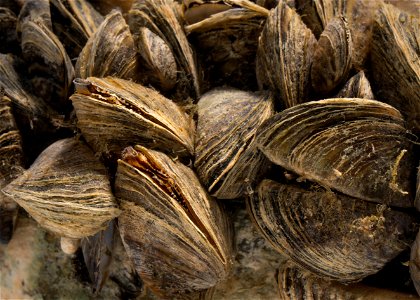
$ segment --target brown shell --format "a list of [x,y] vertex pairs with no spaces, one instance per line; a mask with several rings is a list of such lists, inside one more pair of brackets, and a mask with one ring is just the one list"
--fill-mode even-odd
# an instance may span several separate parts
[[274,114],[273,101],[267,94],[259,94],[228,88],[219,88],[210,91],[202,96],[199,101],[197,107],[198,118],[195,142],[195,167],[199,176],[211,195],[223,199],[231,199],[241,197],[246,191],[247,186],[252,186],[267,163],[262,153],[257,150],[254,140],[257,127]]
[[147,286],[157,294],[171,299],[178,298],[185,299],[189,294],[208,289],[226,277],[231,264],[231,237],[230,228],[225,215],[215,200],[209,197],[192,170],[162,153],[139,146],[125,148],[122,160],[118,161],[115,189],[116,196],[120,201],[123,212],[119,218],[120,233],[125,247],[135,266],[137,271]]
[[143,77],[153,85],[157,87],[162,91],[169,91],[175,87],[177,79],[177,63],[170,47],[161,37],[154,33],[146,27],[141,27],[138,32],[137,47],[139,55],[140,63],[142,69]]
[[363,71],[360,71],[355,75],[348,80],[347,82],[335,96],[334,98],[358,98],[371,99],[375,99],[372,91],[371,86]]
[[2,190],[7,196],[11,197],[21,206],[43,227],[61,236],[73,238],[80,238],[92,235],[105,227],[108,221],[120,214],[113,196],[105,167],[101,164],[88,147],[76,139],[70,138],[56,142],[43,151],[29,169]]
[[11,55],[0,54],[0,89],[4,89],[4,94],[9,97],[12,102],[14,112],[18,117],[18,121],[23,124],[32,129],[43,129],[50,126],[51,119],[57,117],[45,103],[42,99],[36,97],[28,92],[24,87],[25,83],[22,79],[23,75],[17,72],[15,67],[18,63],[19,60],[15,57]]
[[89,77],[86,81],[81,79],[75,80],[76,92],[70,98],[73,103],[78,120],[77,125],[92,148],[97,152],[105,153],[114,152],[118,154],[124,148],[133,143],[140,143],[149,147],[160,149],[175,156],[184,156],[193,153],[193,147],[194,125],[192,119],[173,102],[154,90],[133,82],[112,77],[102,78]]
[[134,2],[129,14],[129,27],[136,41],[141,27],[146,27],[163,39],[170,48],[177,63],[178,70],[177,87],[177,91],[174,98],[178,101],[185,103],[188,96],[197,99],[200,95],[199,77],[196,66],[195,55],[189,44],[182,25],[179,6],[175,1],[169,0],[145,0]]
[[[228,82],[230,86],[248,90],[254,90],[257,88],[255,74],[255,59],[259,37],[268,14],[268,10],[249,1],[245,3],[254,5],[249,7],[237,6],[233,9],[227,9],[212,15],[200,21],[185,27],[189,40],[197,50],[198,57],[203,68],[205,83],[207,88],[219,86]],[[224,4],[204,4],[195,6],[191,9],[199,9],[203,6],[216,5],[231,7]],[[241,1],[228,1],[234,3]]]
[[403,212],[395,211],[383,205],[382,206],[343,195],[337,194],[319,187],[314,187],[309,190],[297,186],[281,184],[270,180],[263,180],[258,187],[257,192],[248,199],[248,206],[254,221],[267,240],[271,243],[276,250],[289,256],[295,263],[319,276],[344,282],[356,281],[375,273],[407,247],[411,242],[418,229],[412,225],[415,221],[415,217]]
[[412,144],[406,136],[406,130],[404,120],[399,112],[391,106],[377,101],[353,98],[339,98],[310,102],[285,110],[266,121],[257,132],[257,141],[261,150],[271,161],[308,179],[351,196],[365,200],[394,206],[411,207],[414,199],[412,181],[414,177]]
[[371,50],[372,70],[373,79],[372,82],[377,98],[394,106],[401,111],[407,121],[407,127],[416,134],[420,134],[420,52],[420,33],[419,18],[399,10],[392,5],[384,4],[381,5],[374,22],[372,52]]
[[280,300],[307,300],[305,299],[320,300],[342,299],[349,300],[381,300],[385,299],[406,300],[413,299],[413,295],[392,291],[388,289],[382,289],[369,286],[362,284],[356,284],[346,285],[331,281],[321,279],[308,272],[296,267],[291,263],[288,263],[280,268],[277,279],[280,296]]
[[74,77],[74,69],[70,59],[65,50],[61,42],[53,32],[42,22],[35,22],[25,18],[21,26],[22,35],[21,40],[22,52],[25,60],[31,63],[29,70],[31,74],[37,77],[41,77],[41,85],[48,85],[52,95],[47,99],[53,107],[59,110],[63,110],[68,103],[67,98],[70,91],[70,86]]
[[352,67],[353,44],[349,27],[345,18],[341,17],[338,17],[331,20],[327,25],[319,39],[314,52],[313,62],[311,68],[311,80],[313,89],[317,92],[325,95],[331,92],[338,86],[347,80],[349,74]]
[[415,202],[415,206],[419,212],[420,210],[420,163],[418,169],[417,173],[417,177],[416,192]]
[[68,53],[72,59],[76,59],[87,41],[95,32],[103,21],[104,18],[97,12],[87,0],[50,0],[51,17],[53,22],[53,27],[54,31],[62,42]]
[[20,50],[20,46],[17,39],[16,29],[17,21],[16,15],[9,9],[5,7],[0,7],[0,32],[2,33],[0,37],[0,53],[16,53]]
[[372,25],[376,10],[382,1],[348,0],[294,0],[296,8],[305,23],[314,33],[318,38],[333,18],[342,16],[347,19],[351,33],[354,47],[353,58],[354,65],[358,69],[362,69],[368,56],[370,50],[372,38]]
[[[11,111],[11,101],[8,97],[4,96],[0,93],[0,190],[4,187],[24,171],[24,156],[22,148],[22,140],[13,115]],[[18,210],[16,202],[11,198],[5,196],[4,194],[0,193],[0,242],[7,242],[11,239]]]
[[113,11],[108,15],[94,34],[90,38],[83,49],[77,60],[75,69],[77,78],[100,77],[113,76],[125,79],[137,79],[139,71],[137,68],[137,51],[134,45],[134,41],[127,25],[120,11]]
[[310,29],[303,23],[299,15],[282,0],[276,8],[271,11],[265,25],[260,37],[257,54],[257,75],[258,83],[261,89],[269,88],[276,95],[280,108],[288,108],[303,102],[307,101],[308,94],[310,86],[310,69],[316,44],[316,40]]
[[82,239],[81,244],[84,261],[88,271],[92,284],[92,289],[95,294],[98,294],[101,290],[107,279],[110,274],[109,270],[114,254],[114,248],[117,232],[116,221],[112,220],[105,229],[100,231],[92,236]]
[[416,239],[411,248],[411,254],[410,259],[409,266],[411,277],[417,292],[420,296],[420,233],[418,233]]

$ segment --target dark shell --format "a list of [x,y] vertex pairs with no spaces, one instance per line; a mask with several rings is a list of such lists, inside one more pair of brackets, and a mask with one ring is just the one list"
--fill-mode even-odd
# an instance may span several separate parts
[[4,7],[0,7],[0,53],[18,53],[20,50],[20,46],[18,42],[16,31],[17,19],[15,14],[9,9]]
[[356,281],[375,273],[407,247],[411,242],[418,229],[414,225],[415,217],[403,212],[395,211],[383,205],[379,205],[342,195],[317,187],[307,190],[297,186],[281,184],[270,180],[263,180],[258,187],[256,194],[249,198],[248,205],[254,221],[265,237],[279,252],[288,255],[296,264],[320,276],[344,282]]
[[[42,22],[38,21],[40,17],[36,16],[32,16],[23,19],[20,24],[22,53],[25,60],[30,63],[29,72],[33,78],[33,84],[40,82],[41,87],[35,86],[35,91],[42,89],[46,85],[50,91],[48,97],[45,97],[55,109],[61,111],[69,104],[67,100],[68,94],[70,90],[70,86],[74,77],[74,69],[70,59],[61,42],[49,27],[47,22]],[[36,80],[39,76],[40,80]]]
[[17,72],[15,65],[18,65],[18,59],[11,55],[0,54],[0,89],[4,89],[4,94],[9,97],[12,102],[13,110],[17,117],[18,122],[31,129],[44,131],[44,129],[48,132],[51,123],[57,116],[45,103],[42,99],[36,97],[27,91],[23,78],[24,78],[23,74]]
[[[22,149],[22,140],[13,115],[11,111],[11,102],[9,98],[5,96],[2,96],[0,91],[0,189],[4,188],[9,183],[24,171],[24,155]],[[16,202],[11,198],[5,196],[4,194],[0,193],[0,242],[6,243],[11,239],[14,229],[14,225],[16,220],[18,209]]]
[[316,44],[316,40],[310,29],[303,23],[299,15],[282,0],[277,7],[270,12],[259,40],[257,55],[257,78],[260,89],[269,89],[274,93],[281,108],[288,108],[308,100],[308,96],[310,85],[310,69]]
[[371,55],[372,76],[373,76],[372,84],[377,98],[394,106],[401,111],[407,121],[407,128],[420,136],[420,46],[420,33],[419,18],[399,10],[392,5],[384,4],[381,5],[374,22],[373,35],[373,41]]
[[417,175],[416,193],[415,204],[415,206],[419,212],[420,210],[420,166],[419,164]]
[[346,285],[331,281],[324,280],[315,276],[309,272],[300,269],[289,263],[288,263],[279,269],[277,281],[279,286],[280,300],[304,300],[308,299],[317,300],[329,300],[333,299],[342,300],[381,300],[385,299],[404,300],[409,300],[414,298],[413,295],[392,291],[388,289],[382,289],[369,286],[362,284],[356,284]]
[[411,277],[417,292],[420,296],[420,233],[418,233],[416,239],[411,248],[411,253],[409,265]]
[[[185,27],[189,40],[197,50],[198,57],[204,73],[205,88],[220,86],[227,83],[231,86],[248,90],[256,90],[255,64],[255,60],[259,37],[268,14],[268,10],[256,5],[255,7],[229,9],[212,15],[196,23]],[[213,4],[202,4],[192,8],[196,9]],[[232,7],[222,4],[214,4],[223,6]]]
[[257,141],[261,150],[271,161],[308,179],[351,196],[365,200],[394,206],[407,207],[413,206],[414,195],[413,190],[414,166],[412,144],[406,135],[405,123],[400,113],[391,106],[377,101],[353,98],[338,98],[305,103],[283,111],[266,121],[257,132]]
[[349,27],[345,18],[341,17],[337,17],[330,21],[321,35],[315,48],[313,60],[311,67],[311,76],[312,86],[315,91],[325,95],[332,91],[347,80],[349,74],[352,67],[353,44]]
[[317,37],[319,37],[330,21],[337,17],[344,17],[347,19],[351,33],[354,47],[353,58],[353,62],[356,68],[360,70],[363,68],[368,56],[370,50],[372,38],[372,26],[375,13],[381,1],[349,0],[294,0],[295,6],[298,12],[307,26],[312,30]]
[[96,11],[88,1],[84,0],[50,0],[51,16],[53,23],[53,27],[54,31],[62,42],[68,53],[71,59],[76,59],[87,41],[95,32],[103,21],[103,17]]
[[93,293],[99,294],[110,273],[110,267],[114,254],[114,246],[117,233],[116,220],[109,222],[109,223],[106,229],[100,231],[92,236],[82,239],[81,244],[84,259],[92,284]]

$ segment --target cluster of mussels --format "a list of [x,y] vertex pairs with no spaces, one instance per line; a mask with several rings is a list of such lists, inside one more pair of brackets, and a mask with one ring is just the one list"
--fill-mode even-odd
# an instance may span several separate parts
[[[12,237],[18,204],[43,227],[61,237],[63,251],[73,253],[81,244],[90,275],[98,292],[107,278],[114,232],[118,228],[125,249],[144,284],[160,297],[185,299],[211,296],[211,288],[228,277],[234,258],[233,231],[226,208],[235,199],[243,199],[255,226],[276,250],[290,258],[290,264],[279,270],[278,283],[283,299],[326,299],[325,291],[351,300],[353,287],[340,284],[355,282],[377,272],[400,253],[412,246],[418,229],[416,209],[420,209],[419,164],[420,110],[420,35],[419,18],[382,1],[344,0],[301,0],[259,1],[237,0],[129,0],[129,10],[115,9],[103,16],[88,0],[0,1],[0,95],[1,116],[0,125],[0,220],[1,238],[5,243]],[[412,248],[410,267],[414,284],[420,293],[420,236]]]

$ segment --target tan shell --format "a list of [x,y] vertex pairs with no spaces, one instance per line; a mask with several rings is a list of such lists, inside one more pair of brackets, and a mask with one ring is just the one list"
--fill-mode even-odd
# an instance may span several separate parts
[[331,20],[327,25],[319,39],[314,54],[313,61],[311,67],[311,76],[312,86],[315,91],[324,95],[329,93],[346,81],[352,67],[353,44],[349,27],[345,18],[341,17],[338,17]]
[[416,218],[410,214],[392,210],[385,206],[378,205],[343,195],[337,194],[319,187],[313,187],[309,190],[297,186],[278,183],[270,180],[263,180],[258,187],[257,192],[249,198],[248,205],[254,221],[267,240],[271,242],[276,250],[289,256],[295,263],[319,276],[344,282],[356,281],[375,273],[407,247],[418,230],[412,225]]
[[[11,111],[11,101],[8,97],[4,96],[0,93],[0,190],[4,187],[24,171],[24,156],[22,148],[22,140],[13,115]],[[8,242],[12,236],[18,210],[16,202],[12,199],[0,193],[0,242]]]
[[203,69],[205,86],[206,89],[223,85],[227,83],[231,86],[248,90],[257,90],[255,75],[255,59],[259,37],[269,11],[249,1],[224,1],[227,3],[238,3],[232,10],[230,5],[224,4],[208,4],[208,3],[193,7],[192,9],[202,9],[206,12],[208,5],[221,5],[230,9],[216,13],[200,21],[185,27],[189,40],[197,50],[199,60]]
[[71,138],[56,142],[43,151],[30,168],[4,188],[3,191],[7,196],[11,197],[22,207],[42,226],[58,235],[76,239],[92,235],[105,227],[108,221],[114,218],[120,213],[113,196],[105,167],[101,164],[88,147],[79,141]]
[[262,152],[273,162],[307,179],[317,182],[322,185],[360,199],[402,207],[409,207],[413,205],[414,198],[411,178],[414,177],[412,144],[406,136],[406,130],[404,120],[399,112],[391,106],[377,101],[353,98],[339,98],[310,102],[285,110],[266,121],[257,132],[257,141]]
[[191,169],[159,152],[138,146],[124,150],[123,159],[118,161],[115,189],[116,196],[120,201],[123,212],[119,218],[119,226],[124,245],[135,266],[137,271],[147,286],[157,294],[166,298],[179,298],[184,299],[190,294],[210,288],[226,277],[231,264],[230,228],[225,215],[215,200],[209,197]]
[[258,83],[261,89],[269,88],[276,95],[280,108],[288,108],[303,102],[307,101],[308,93],[310,85],[310,68],[316,43],[315,37],[302,21],[300,17],[293,9],[289,8],[285,2],[281,1],[277,7],[271,11],[259,40],[257,56],[257,75]]
[[145,0],[134,2],[129,14],[129,23],[130,29],[136,41],[141,28],[146,27],[163,39],[170,48],[176,61],[178,69],[177,88],[174,98],[178,101],[184,103],[189,96],[196,100],[200,95],[199,77],[197,71],[195,59],[195,55],[187,40],[181,21],[180,11],[177,3],[171,0]]
[[274,113],[273,100],[266,94],[259,94],[228,88],[220,88],[212,90],[201,97],[197,106],[198,117],[195,144],[195,167],[199,176],[211,195],[223,199],[231,199],[240,197],[245,194],[247,186],[252,186],[264,167],[267,163],[261,152],[257,150],[254,142],[256,129]]
[[337,94],[334,98],[358,98],[371,99],[375,99],[372,91],[371,86],[363,71],[357,72],[357,74],[350,78],[344,86]]
[[113,76],[125,79],[137,79],[139,71],[137,68],[137,51],[135,47],[134,42],[128,27],[120,11],[112,11],[105,19],[98,29],[90,38],[83,49],[78,58],[75,69],[77,78],[100,77]]
[[308,299],[319,300],[335,299],[356,300],[384,300],[382,299],[408,300],[413,299],[413,295],[392,291],[389,289],[381,289],[365,285],[361,283],[348,285],[321,279],[308,272],[296,267],[291,263],[288,263],[280,268],[277,279],[279,290],[281,300],[304,300]]
[[76,92],[70,98],[73,103],[78,120],[77,125],[92,148],[97,152],[107,153],[112,152],[118,154],[124,148],[133,143],[141,143],[149,147],[160,149],[175,156],[184,156],[193,153],[193,147],[194,125],[192,119],[173,102],[154,90],[133,82],[112,77],[102,78],[89,77],[86,81],[81,79],[75,80]]
[[374,22],[372,52],[371,50],[372,70],[373,77],[372,84],[377,94],[377,98],[394,106],[401,111],[407,121],[407,128],[416,134],[420,134],[420,52],[420,33],[419,18],[399,10],[392,5],[385,4],[381,5]]

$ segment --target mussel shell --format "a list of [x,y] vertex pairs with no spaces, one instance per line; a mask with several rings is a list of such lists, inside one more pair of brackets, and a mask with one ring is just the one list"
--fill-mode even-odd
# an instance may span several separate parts
[[415,206],[419,212],[420,210],[420,163],[418,169],[417,174],[417,178],[416,191],[415,202]]
[[105,229],[100,231],[92,236],[82,239],[81,244],[84,259],[92,284],[92,289],[95,294],[98,294],[107,280],[110,273],[109,269],[114,255],[114,246],[117,236],[116,220],[112,220]]
[[216,14],[233,8],[227,4],[222,1],[200,1],[194,0],[190,1],[186,0],[181,2],[183,2],[184,14],[183,16],[187,24],[192,24],[197,23],[210,17]]
[[9,97],[12,102],[13,111],[17,117],[16,121],[25,127],[36,130],[48,131],[47,127],[50,127],[51,119],[58,117],[46,104],[43,100],[34,96],[27,91],[23,74],[17,72],[16,65],[19,65],[19,60],[15,57],[11,55],[0,54],[0,89],[4,89],[4,94]]
[[77,78],[87,78],[92,76],[99,77],[113,76],[124,79],[136,79],[139,72],[137,64],[137,51],[134,45],[134,41],[127,25],[121,13],[115,10],[108,15],[98,29],[90,38],[84,47],[78,58],[75,68]]
[[315,188],[307,190],[297,186],[281,184],[270,180],[263,180],[258,187],[257,193],[248,199],[248,206],[255,222],[265,237],[279,252],[288,255],[296,264],[322,277],[346,282],[359,280],[380,270],[385,264],[396,256],[409,245],[417,231],[414,216],[372,203],[342,195],[320,188]]
[[264,89],[268,88],[276,95],[280,108],[288,108],[308,100],[308,96],[310,85],[310,69],[316,44],[316,40],[310,29],[303,23],[299,15],[282,0],[277,7],[270,12],[259,40],[257,55],[257,78],[260,89]]
[[[256,90],[255,65],[255,59],[259,37],[269,11],[259,6],[247,8],[235,8],[222,4],[214,4],[219,5],[226,6],[230,9],[214,14],[196,23],[185,27],[189,40],[194,46],[197,51],[200,63],[203,68],[205,83],[207,88],[219,86],[228,82],[230,86],[248,90]],[[208,3],[193,7],[198,9],[202,6],[208,6]]]
[[304,300],[308,299],[319,300],[339,299],[354,300],[372,300],[391,299],[406,300],[413,299],[413,295],[392,291],[388,289],[383,289],[369,286],[359,283],[348,285],[322,279],[314,275],[307,271],[298,268],[291,263],[288,263],[280,268],[277,279],[279,290],[281,300]]
[[154,90],[133,82],[112,77],[102,78],[90,77],[85,80],[79,79],[75,81],[76,87],[76,93],[71,96],[78,120],[77,125],[92,148],[97,152],[107,153],[112,152],[119,153],[124,148],[133,143],[140,143],[152,148],[156,148],[171,154],[183,156],[193,153],[193,138],[194,134],[193,121],[177,105]]
[[357,72],[357,74],[350,78],[347,82],[336,95],[334,98],[358,98],[371,99],[375,99],[372,90],[370,83],[365,75],[364,71]]
[[68,103],[67,97],[70,90],[70,86],[74,77],[74,69],[69,57],[61,42],[53,32],[42,22],[37,23],[25,18],[21,26],[22,34],[22,41],[21,43],[23,55],[26,61],[31,63],[29,71],[33,76],[45,78],[47,82],[42,84],[48,84],[51,86],[53,95],[48,99],[53,107],[58,110],[63,110]]
[[18,33],[21,33],[21,27],[26,21],[30,21],[34,22],[38,24],[42,24],[50,30],[52,31],[52,25],[50,9],[50,0],[26,0],[23,5],[19,13],[18,17],[18,21],[16,29]]
[[346,81],[352,67],[353,44],[349,27],[348,28],[347,20],[343,17],[338,17],[331,20],[326,27],[321,35],[315,48],[313,60],[311,67],[311,76],[312,86],[314,90],[322,94],[327,94],[335,89],[339,85]]
[[118,161],[118,167],[115,185],[116,196],[120,201],[123,212],[119,218],[119,226],[124,245],[135,266],[137,271],[147,286],[159,295],[171,298],[178,297],[210,288],[226,277],[231,264],[230,228],[225,215],[215,200],[209,197],[192,170],[162,153],[150,150],[140,146],[130,147],[124,150],[123,159]]
[[73,138],[57,141],[42,152],[30,168],[3,189],[6,196],[11,197],[21,206],[43,227],[59,235],[72,238],[80,238],[92,235],[105,227],[108,221],[116,217],[120,213],[112,193],[106,170],[93,153],[85,144]]
[[17,39],[16,29],[17,21],[16,15],[9,9],[4,7],[0,7],[0,53],[17,53],[21,50]]
[[53,27],[54,31],[62,42],[69,55],[72,59],[76,59],[89,38],[97,29],[103,21],[102,15],[96,11],[88,1],[84,0],[50,0],[51,16],[53,23]]
[[394,108],[386,104],[373,100],[350,98],[339,98],[308,102],[283,111],[272,117],[261,126],[257,133],[257,137],[260,149],[271,161],[308,179],[351,196],[361,199],[394,206],[407,207],[413,206],[414,195],[412,181],[414,177],[412,144],[406,136],[406,130],[404,120],[399,112]]
[[180,102],[185,102],[189,95],[192,99],[197,99],[200,95],[199,77],[196,66],[195,55],[189,44],[182,25],[182,19],[179,7],[177,3],[171,0],[139,0],[134,2],[129,14],[128,21],[131,31],[135,40],[137,40],[137,36],[141,27],[146,27],[163,39],[171,49],[176,60],[178,68],[177,92],[174,98]]
[[[0,190],[4,187],[24,171],[24,156],[22,148],[22,140],[13,115],[11,111],[11,101],[8,97],[4,96],[0,93]],[[11,239],[18,210],[17,205],[14,200],[0,193],[0,242],[7,242]]]
[[140,63],[144,79],[161,90],[162,91],[169,91],[174,88],[177,82],[177,66],[175,58],[169,45],[159,36],[146,27],[143,27],[138,30],[137,47],[139,54]]
[[407,123],[407,128],[416,134],[420,135],[420,53],[420,33],[419,18],[399,10],[392,5],[384,4],[381,5],[374,22],[371,58],[372,73],[373,77],[372,84],[374,88],[377,98],[394,106],[406,117]]
[[262,170],[266,161],[263,155],[256,147],[254,142],[256,129],[274,113],[273,102],[269,94],[259,94],[228,88],[217,88],[203,95],[198,102],[197,109],[198,117],[195,142],[195,167],[199,176],[211,195],[223,199],[231,199],[241,197],[246,191],[246,187],[253,184]]
[[298,12],[307,26],[312,30],[317,37],[319,37],[330,21],[335,18],[341,16],[346,18],[349,24],[354,47],[353,58],[353,63],[357,69],[363,69],[369,54],[372,38],[372,25],[376,10],[382,1],[348,0],[294,0],[295,6]]
[[417,292],[420,296],[420,233],[418,233],[416,239],[411,248],[411,253],[409,265],[411,277]]

